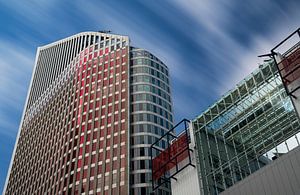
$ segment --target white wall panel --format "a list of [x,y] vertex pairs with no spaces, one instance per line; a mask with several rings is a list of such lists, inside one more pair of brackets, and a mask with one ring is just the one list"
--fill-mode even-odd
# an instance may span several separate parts
[[281,157],[276,160],[271,164],[264,167],[238,183],[220,194],[224,195],[247,194],[271,195],[276,194],[292,194],[299,195],[300,193],[300,147],[298,147]]
[[172,191],[172,195],[199,195],[200,193],[199,182],[196,168],[189,166],[175,176],[177,179],[177,181],[173,180],[171,181]]

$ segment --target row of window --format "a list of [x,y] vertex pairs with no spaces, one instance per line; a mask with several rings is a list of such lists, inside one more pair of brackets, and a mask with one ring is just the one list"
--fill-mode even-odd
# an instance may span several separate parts
[[90,35],[92,36],[86,35],[84,35],[79,37],[79,42],[82,41],[82,46],[81,50],[83,50],[84,46],[87,47],[89,45],[96,44],[95,47],[95,49],[98,49],[98,43],[100,47],[100,48],[104,48],[102,47],[116,44],[118,45],[118,44],[123,47],[126,46],[126,41],[119,38],[107,37],[95,35]]
[[[99,164],[96,170],[96,167],[92,167],[88,169],[83,169],[82,171],[76,172],[76,181],[79,181],[85,178],[86,178],[98,175],[102,173],[109,172],[111,173],[113,169],[114,170],[120,170],[120,168],[124,168],[127,160],[124,158],[119,159],[121,160],[115,160],[108,163],[105,163],[105,167],[104,164],[100,165]],[[64,175],[60,175],[63,177],[64,177]]]
[[143,94],[135,94],[131,96],[131,98],[134,102],[139,101],[149,101],[159,105],[163,107],[169,111],[172,112],[172,109],[170,103],[161,98],[151,94],[147,94],[141,93]]
[[[88,80],[87,76],[93,76],[92,81],[92,82],[96,80],[96,79],[97,78],[97,80],[104,79],[104,78],[108,78],[108,73],[109,71],[109,75],[113,75],[126,70],[126,66],[122,65],[122,67],[120,67],[118,63],[115,67],[113,63],[110,67],[105,67],[106,66],[108,66],[108,64],[104,64],[104,67],[103,68],[102,64],[99,64],[99,68],[97,70],[97,67],[93,67],[92,69],[84,70],[79,72],[78,75],[79,76],[81,72],[82,77],[80,78],[87,80],[86,83],[87,85],[89,82],[89,78]],[[102,69],[103,71],[103,78],[102,76]],[[97,73],[97,77],[96,76]],[[79,77],[78,78],[79,80]]]
[[131,125],[131,134],[136,133],[140,133],[144,132],[147,133],[151,133],[157,135],[161,137],[162,136],[166,133],[166,130],[162,128],[157,126],[158,125],[146,124],[134,124],[136,125]]
[[[83,54],[82,52],[76,57],[77,63],[77,67],[79,61],[82,62],[87,62],[90,64],[91,64],[93,60],[94,64],[95,65],[98,60],[99,60],[101,64],[104,60],[106,64],[107,63],[112,60],[115,59],[115,60],[120,62],[121,56],[123,61],[124,63],[123,58],[126,57],[127,51],[125,48],[121,50],[114,51],[114,50],[109,51],[109,48],[101,48],[98,52],[98,50],[88,52],[87,48]],[[127,63],[127,58],[125,58],[126,60]],[[99,57],[99,58],[96,57],[100,56]]]
[[[130,194],[135,195],[142,195],[149,194],[153,193],[152,187],[137,187],[135,188],[131,188],[130,190]],[[136,180],[138,181],[140,178],[145,176],[146,178],[145,174],[149,174],[147,173],[141,173],[137,174],[133,174],[138,176],[134,176],[132,175],[130,179],[130,182],[134,182]],[[156,195],[169,195],[172,193],[163,189],[157,189],[155,192]],[[167,181],[166,183],[161,186],[163,186],[170,189],[170,185]],[[151,183],[151,180],[150,181]]]
[[[150,145],[157,141],[159,138],[155,136],[147,135],[137,135],[135,136],[131,136],[131,143],[132,145],[141,144],[146,144]],[[167,144],[165,140],[160,140],[162,141],[157,142],[156,146],[160,147],[161,148],[166,148]],[[131,157],[136,157],[141,155],[138,153],[132,154],[134,153],[130,154],[134,156]],[[150,152],[145,152],[147,153],[143,153],[143,156],[150,156]],[[140,148],[143,150],[144,150],[144,148]],[[145,149],[147,149],[146,147]]]
[[140,67],[132,67],[130,70],[131,74],[136,74],[140,73],[149,74],[154,76],[162,80],[168,84],[169,84],[169,80],[167,76],[166,76],[160,72],[152,68],[146,66],[142,66]]
[[167,101],[171,102],[171,100],[170,95],[165,92],[162,90],[158,88],[151,85],[143,84],[136,84],[138,85],[131,86],[131,92],[150,92],[155,94],[167,100]]
[[143,111],[148,111],[156,113],[164,117],[165,119],[166,117],[169,121],[173,121],[172,115],[167,111],[166,110],[159,107],[155,105],[148,103],[139,103],[131,105],[131,110],[132,112]]
[[133,122],[134,123],[143,121],[144,122],[151,122],[159,125],[166,128],[166,129],[170,129],[172,126],[172,124],[164,119],[164,118],[157,116],[153,114],[143,113],[139,114],[132,114],[131,117],[131,122]]
[[[111,81],[108,83],[112,84],[113,78],[111,75],[116,75],[115,78],[116,78],[116,82],[119,81],[120,74],[116,74],[122,72],[124,73],[123,74],[121,73],[122,80],[126,79],[127,77],[126,72],[124,72],[128,68],[124,65],[120,66],[122,67],[118,66],[119,67],[115,66],[114,68],[110,68],[108,72],[108,67],[104,69],[103,76],[102,75],[102,68],[99,68],[101,67],[100,65],[98,70],[96,69],[98,68],[93,68],[93,69],[86,71],[85,70],[78,73],[78,79],[79,81],[79,76],[81,72],[81,86],[85,86],[90,83],[95,82],[99,82],[99,80],[105,80],[102,82],[104,82],[110,79]],[[87,77],[90,76],[91,80]],[[84,83],[84,80],[86,80],[86,83]],[[90,71],[92,70],[92,72]]]
[[163,73],[168,76],[168,70],[159,64],[151,60],[144,58],[139,58],[137,59],[133,59],[131,64],[134,65],[147,65],[152,67],[156,69],[157,70],[161,71]]
[[[118,38],[119,39],[111,38],[110,42],[109,39],[105,41],[104,40],[100,41],[100,44],[97,44],[95,46],[95,50],[98,49],[98,45],[101,47],[99,48],[103,48],[105,45],[106,47],[110,45],[114,46],[115,45],[117,50],[118,49],[121,47],[125,47],[126,45],[126,41],[125,41],[120,42],[122,41]],[[96,43],[99,41],[99,38],[97,39],[98,36],[96,36]],[[113,48],[112,50],[114,50]]]
[[135,75],[137,76],[132,76],[131,79],[131,83],[144,82],[150,83],[160,87],[169,93],[170,93],[170,89],[168,85],[161,81],[160,80],[148,75]]
[[141,173],[137,174],[132,174],[130,175],[130,179],[131,183],[137,184],[140,183],[147,183],[151,182],[152,178],[152,177],[151,173]]
[[167,67],[167,66],[163,64],[163,62],[155,56],[149,52],[144,50],[132,50],[132,47],[131,50],[130,56],[131,58],[142,57],[147,57],[153,60],[158,62],[164,66],[166,69]]
[[[147,169],[151,169],[151,165],[149,164],[151,164],[150,160],[137,160],[135,161],[131,161],[130,164],[130,169],[132,170]],[[145,155],[140,155],[143,156]],[[141,147],[140,149],[142,149]]]

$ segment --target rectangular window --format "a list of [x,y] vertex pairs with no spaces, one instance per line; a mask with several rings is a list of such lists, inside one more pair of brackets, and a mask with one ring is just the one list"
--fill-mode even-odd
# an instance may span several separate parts
[[96,52],[94,52],[94,58],[98,56],[98,53]]

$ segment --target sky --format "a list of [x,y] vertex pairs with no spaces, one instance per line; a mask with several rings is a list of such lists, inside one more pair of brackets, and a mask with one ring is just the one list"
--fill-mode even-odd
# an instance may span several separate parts
[[126,0],[118,1],[92,0],[86,1],[80,0],[70,1],[46,0],[10,1],[0,0],[0,141],[0,193],[3,188],[19,126],[34,64],[35,55],[37,47],[53,42],[80,32],[87,31],[110,30],[116,34],[128,35],[133,46],[147,49],[162,60],[170,68],[172,96],[176,123],[184,118],[192,119],[205,110],[225,93],[256,68],[264,61],[256,56],[267,53],[284,38],[300,26],[300,1],[284,0],[253,0],[249,1],[231,0],[222,1],[212,0],[164,0],[160,1],[148,0]]

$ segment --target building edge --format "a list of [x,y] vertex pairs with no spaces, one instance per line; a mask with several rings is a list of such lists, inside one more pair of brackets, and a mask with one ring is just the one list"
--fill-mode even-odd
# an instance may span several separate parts
[[91,35],[108,36],[106,35],[115,36],[126,37],[129,41],[130,43],[129,36],[127,35],[122,35],[111,33],[104,33],[97,31],[82,31],[84,32],[80,32],[70,36],[57,40],[48,44],[43,45],[38,48],[42,49],[46,49],[56,45],[60,43],[67,42],[65,41],[71,40],[79,36],[84,35]]
[[127,75],[128,79],[127,93],[128,99],[128,107],[127,105],[128,110],[127,114],[128,120],[127,126],[128,130],[127,139],[127,152],[128,156],[127,161],[127,194],[129,195],[130,193],[130,187],[131,189],[130,182],[130,136],[131,138],[130,125],[131,127],[130,118],[131,114],[130,109],[131,105],[130,90],[131,81],[130,83],[131,78],[130,80],[131,73],[130,72],[131,67],[130,56],[131,49],[130,48],[130,40],[128,37],[128,40],[129,44],[127,53],[128,67]]

